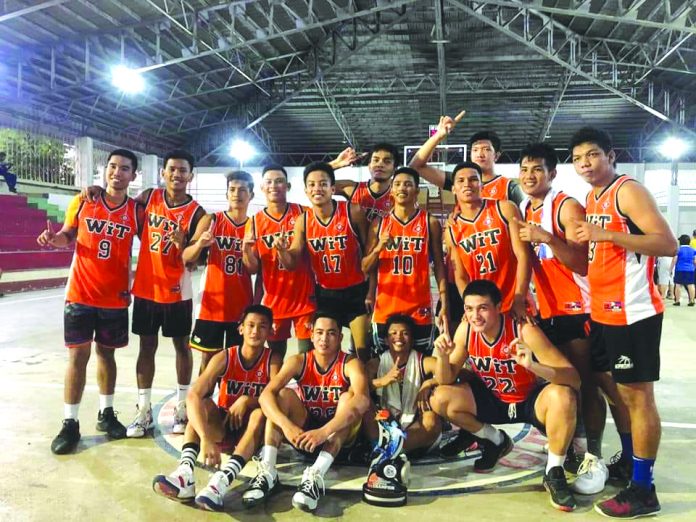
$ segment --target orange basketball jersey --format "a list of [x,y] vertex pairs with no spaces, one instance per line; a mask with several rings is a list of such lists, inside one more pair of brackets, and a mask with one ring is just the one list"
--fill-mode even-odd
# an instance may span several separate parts
[[208,249],[208,257],[206,267],[200,282],[201,296],[197,317],[199,319],[222,322],[238,322],[244,309],[253,302],[253,293],[251,276],[247,271],[242,261],[242,248],[247,220],[237,225],[225,212],[216,212],[214,216],[213,234],[215,238],[214,242]]
[[[631,252],[610,242],[590,242],[588,256],[588,277],[591,294],[591,319],[603,324],[614,325],[628,325],[663,312],[665,307],[653,280],[654,264],[654,257]],[[635,181],[629,177],[624,175],[618,177],[597,196],[591,190],[587,197],[586,220],[605,229],[624,233],[639,234],[643,233],[621,212],[618,203],[618,191],[625,183]]]
[[400,221],[392,212],[380,221],[378,229],[378,238],[383,230],[388,230],[394,241],[380,252],[377,273],[377,281],[376,298],[373,321],[383,325],[392,314],[405,314],[411,317],[418,325],[432,324],[432,302],[430,288],[430,258],[428,213],[418,208],[414,215],[405,223]]
[[288,203],[285,213],[277,219],[270,215],[266,208],[255,214],[252,219],[253,232],[256,238],[256,246],[261,262],[262,280],[264,293],[261,303],[273,310],[274,320],[296,317],[311,313],[316,309],[313,296],[314,286],[314,279],[307,259],[300,260],[295,271],[289,271],[282,265],[277,251],[273,246],[274,239],[284,231],[291,242],[296,220],[300,218],[306,209],[300,205],[293,203]]
[[246,396],[258,398],[270,379],[270,361],[272,353],[266,346],[259,355],[256,361],[246,368],[240,356],[240,346],[234,346],[226,349],[227,361],[226,369],[220,380],[219,387],[218,406],[225,409],[230,408],[239,397]]
[[515,403],[524,401],[539,382],[536,375],[522,366],[516,363],[510,345],[514,339],[518,337],[518,328],[512,318],[505,314],[501,316],[502,327],[497,339],[489,343],[481,333],[476,333],[470,328],[468,334],[467,345],[472,368],[495,396],[505,403]]
[[[541,316],[543,319],[563,315],[572,315],[590,313],[588,279],[575,273],[550,253],[550,247],[545,244],[533,245],[536,257],[533,261],[533,279]],[[554,235],[565,240],[565,233],[561,225],[560,216],[561,208],[565,202],[574,199],[560,191],[552,200],[552,226]],[[525,221],[542,225],[543,204],[536,208],[532,208],[531,202],[524,211]]]
[[172,231],[182,227],[192,234],[192,220],[200,205],[191,198],[185,203],[172,207],[165,201],[165,190],[160,188],[151,190],[146,207],[146,216],[142,234],[137,268],[132,292],[135,296],[161,303],[172,303],[192,299],[191,273],[185,268],[180,252],[166,236]]
[[102,308],[128,308],[130,301],[130,264],[133,239],[138,232],[137,203],[129,197],[119,206],[110,208],[103,194],[96,202],[81,201],[79,196],[74,197],[66,212],[65,225],[77,229],[76,243],[66,288],[66,301]]
[[452,242],[456,249],[459,258],[470,279],[486,279],[495,283],[502,293],[502,311],[507,312],[511,307],[514,299],[517,260],[513,252],[508,223],[503,215],[498,200],[484,199],[479,213],[471,220],[465,218],[459,213],[449,228]]
[[350,218],[349,203],[342,201],[334,202],[334,211],[328,222],[323,224],[312,209],[305,212],[305,231],[307,247],[316,281],[321,287],[328,289],[341,289],[356,285],[365,281],[365,277],[361,269],[362,250],[358,236],[354,229]]
[[370,188],[370,182],[358,182],[350,199],[350,203],[358,204],[365,213],[368,222],[372,222],[375,218],[384,217],[391,211],[393,205],[393,200],[390,189],[381,194],[374,193]]
[[347,353],[339,351],[334,361],[323,373],[316,363],[314,349],[304,354],[304,363],[302,371],[297,378],[298,389],[300,398],[304,404],[311,418],[316,422],[323,424],[334,418],[340,395],[349,389],[350,383],[345,374],[345,365],[351,356]]
[[510,184],[512,183],[512,179],[502,175],[498,175],[486,182],[483,182],[481,188],[481,197],[484,198],[496,200],[506,200],[510,198],[508,197]]

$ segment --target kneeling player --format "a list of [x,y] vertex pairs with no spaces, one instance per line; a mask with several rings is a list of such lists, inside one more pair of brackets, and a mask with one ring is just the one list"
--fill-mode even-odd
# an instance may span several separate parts
[[[435,370],[435,377],[440,384],[430,400],[434,411],[454,424],[474,434],[480,441],[482,455],[474,464],[475,471],[484,472],[492,470],[498,460],[512,450],[513,444],[506,432],[494,428],[491,424],[529,423],[546,433],[549,443],[548,459],[543,484],[550,493],[552,506],[564,511],[572,511],[577,505],[566,481],[563,466],[567,449],[573,437],[576,421],[576,394],[580,386],[579,374],[560,351],[550,343],[541,330],[530,322],[516,324],[510,315],[501,313],[501,293],[494,283],[486,280],[475,280],[468,285],[463,294],[466,321],[459,324],[453,341],[444,333],[435,342],[439,355]],[[453,385],[464,363],[470,358],[474,375],[466,383]]]
[[[329,314],[318,312],[314,319],[311,336],[313,350],[293,356],[286,361],[277,376],[271,380],[260,399],[263,411],[268,420],[257,474],[243,498],[245,506],[250,507],[262,502],[279,487],[276,465],[278,447],[284,438],[301,452],[318,453],[315,463],[304,471],[301,482],[292,500],[293,506],[304,511],[314,511],[324,487],[323,478],[339,451],[353,442],[360,428],[360,419],[369,406],[367,379],[362,363],[356,358],[341,351],[342,334],[338,320]],[[296,378],[299,394],[285,387],[292,378]]]
[[[413,349],[415,324],[411,317],[404,315],[391,315],[386,323],[388,349],[377,358],[371,359],[366,366],[370,384],[377,397],[376,407],[388,409],[400,423],[406,434],[404,449],[407,453],[417,449],[427,449],[435,444],[441,433],[441,420],[430,408],[428,401],[431,392],[436,383],[435,379],[426,379],[426,375],[433,375],[437,358],[425,356]],[[366,436],[373,442],[378,439],[378,428],[374,409],[372,406],[363,418]]]
[[[189,418],[178,468],[170,475],[157,475],[153,480],[153,490],[167,497],[184,503],[194,500],[198,506],[204,509],[217,511],[223,509],[223,499],[229,486],[262,442],[265,418],[258,404],[259,395],[270,379],[277,374],[282,362],[278,354],[273,354],[265,345],[273,322],[272,311],[263,305],[251,305],[244,310],[241,320],[240,332],[243,338],[243,345],[229,348],[215,355],[188,393],[187,404]],[[205,464],[218,467],[221,462],[221,444],[229,434],[236,443],[232,456],[222,469],[213,474],[208,484],[199,494],[195,495],[194,465],[198,456],[202,450]],[[210,397],[217,381],[221,382],[217,404]]]

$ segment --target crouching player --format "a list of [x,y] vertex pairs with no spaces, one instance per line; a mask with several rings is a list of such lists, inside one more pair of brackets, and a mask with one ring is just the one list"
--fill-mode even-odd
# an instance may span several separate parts
[[[263,440],[265,418],[259,406],[259,396],[272,377],[277,374],[282,363],[280,355],[272,353],[265,345],[273,323],[272,310],[261,305],[250,305],[242,313],[239,330],[244,344],[225,349],[214,356],[188,393],[187,402],[189,421],[184,437],[184,443],[177,469],[169,475],[157,475],[153,480],[153,488],[156,492],[174,500],[186,502],[194,501],[201,508],[214,511],[222,510],[224,497],[230,485]],[[221,443],[226,443],[230,439],[236,444],[230,459],[220,470],[214,473],[208,484],[199,494],[195,495],[194,466],[200,452],[206,465],[219,466],[221,462]],[[217,403],[212,400],[211,395],[219,379],[219,397]]]
[[[318,454],[314,463],[304,470],[301,482],[292,500],[293,506],[304,511],[313,512],[324,489],[324,476],[342,447],[348,447],[353,443],[359,431],[362,417],[369,405],[367,378],[362,364],[357,358],[341,351],[341,326],[335,317],[325,312],[317,312],[312,325],[311,340],[313,347],[310,351],[290,357],[262,393],[260,403],[267,419],[264,444],[256,476],[243,496],[243,502],[246,507],[257,505],[279,489],[279,483],[276,467],[278,447],[284,438],[298,450],[312,454]],[[285,387],[294,377],[297,381],[298,393]]]
[[[475,471],[484,472],[492,470],[497,461],[512,450],[513,443],[505,432],[496,428],[491,424],[530,423],[547,435],[549,444],[548,459],[543,480],[544,487],[551,493],[551,505],[562,511],[573,511],[577,504],[566,481],[563,466],[567,449],[573,437],[576,421],[576,395],[580,385],[578,373],[561,352],[550,343],[540,328],[527,321],[518,325],[509,314],[501,314],[501,291],[489,280],[476,280],[467,285],[463,293],[466,322],[460,323],[453,341],[444,333],[435,342],[438,358],[434,374],[439,386],[431,398],[431,406],[437,414],[479,438],[482,455],[474,464]],[[453,384],[464,364],[470,358],[474,375],[465,383]]]
[[[411,317],[398,314],[388,317],[386,324],[388,350],[367,363],[366,368],[371,388],[374,392],[377,400],[375,405],[377,409],[388,409],[406,433],[403,450],[407,453],[411,453],[415,450],[426,450],[431,447],[438,441],[441,434],[441,420],[430,408],[428,399],[436,383],[435,379],[425,378],[433,374],[436,366],[436,358],[426,356],[413,349],[415,324]],[[376,442],[379,434],[375,408],[370,407],[363,419],[365,433],[371,442]]]

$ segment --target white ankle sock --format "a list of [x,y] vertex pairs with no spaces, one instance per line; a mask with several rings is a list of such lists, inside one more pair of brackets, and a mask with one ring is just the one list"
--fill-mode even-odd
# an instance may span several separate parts
[[141,411],[145,410],[150,409],[151,405],[151,401],[152,389],[148,388],[149,389],[138,389],[138,406]]
[[180,402],[185,401],[187,396],[188,390],[190,386],[189,384],[183,385],[178,383],[177,388],[177,402]]
[[566,458],[565,454],[561,455],[557,455],[549,451],[548,454],[546,466],[546,473],[548,473],[550,469],[554,467],[560,466],[562,467],[564,463]]
[[323,477],[327,471],[328,471],[334,460],[334,456],[329,453],[325,451],[321,451],[318,456],[315,462],[311,467],[319,471],[320,475]]
[[482,428],[478,431],[473,433],[476,437],[489,440],[497,445],[501,445],[504,439],[501,431],[489,424],[484,423]]
[[65,403],[64,406],[64,419],[71,419],[78,420],[78,415],[79,411],[80,403],[73,404],[69,404]]
[[100,412],[102,412],[107,408],[113,408],[114,400],[114,396],[113,394],[109,395],[104,395],[100,394],[99,397],[99,404]]
[[277,459],[278,448],[268,445],[263,445],[261,452],[261,460],[266,463],[274,470],[276,465]]

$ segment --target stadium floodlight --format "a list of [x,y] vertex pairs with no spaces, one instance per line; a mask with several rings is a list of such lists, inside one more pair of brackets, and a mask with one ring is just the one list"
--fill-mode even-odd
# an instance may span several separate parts
[[256,151],[252,145],[245,141],[241,139],[235,139],[231,145],[230,151],[230,155],[238,161],[240,165],[242,165],[247,162],[256,155]]
[[142,75],[137,71],[129,68],[122,64],[113,67],[111,71],[112,81],[112,85],[118,89],[128,94],[136,94],[142,92],[145,88],[145,81]]
[[677,161],[689,150],[689,144],[684,140],[678,137],[672,136],[666,138],[659,147],[659,153],[673,161]]

